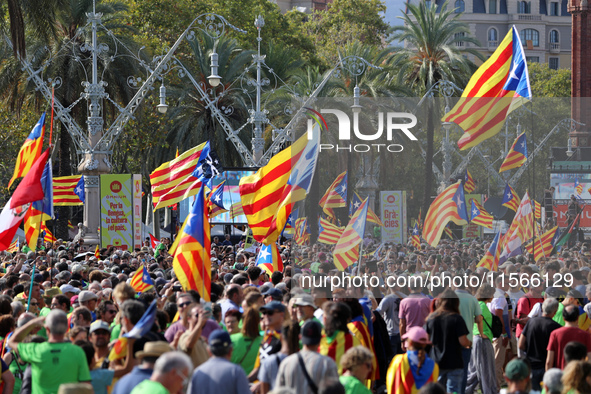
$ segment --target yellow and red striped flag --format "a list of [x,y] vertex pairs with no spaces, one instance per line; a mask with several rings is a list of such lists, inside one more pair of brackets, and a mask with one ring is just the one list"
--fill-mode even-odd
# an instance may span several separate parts
[[320,207],[322,207],[323,211],[330,216],[334,216],[332,208],[338,208],[346,206],[347,191],[347,171],[345,171],[337,176],[337,177],[329,187],[319,202]]
[[18,252],[20,247],[18,236],[9,246],[7,249],[7,251],[11,253],[16,252]]
[[349,331],[338,330],[331,338],[323,334],[319,348],[319,353],[322,355],[327,356],[334,360],[338,368],[339,375],[343,373],[343,371],[340,360],[346,351],[353,347],[361,345],[360,340]]
[[333,252],[334,258],[334,263],[337,269],[343,271],[349,266],[356,262],[359,256],[359,247],[363,240],[367,218],[368,198],[366,198],[362,203],[353,216],[343,232]]
[[447,225],[444,229],[444,232],[448,237],[449,238],[453,240],[454,238],[453,233],[450,227],[448,226]]
[[371,335],[367,324],[364,318],[364,321],[354,320],[348,323],[347,326],[351,332],[359,341],[361,346],[365,347],[371,352],[372,356],[372,371],[366,379],[370,381],[379,379],[379,370],[376,357],[374,343],[372,335]]
[[231,205],[230,210],[230,217],[233,219],[241,215],[244,215],[244,212],[242,206],[241,201],[239,201]]
[[496,235],[488,250],[477,265],[477,267],[482,267],[486,268],[490,271],[498,271],[499,259],[501,254],[502,238],[500,230]]
[[467,171],[467,168],[464,177],[464,187],[465,193],[472,193],[475,189],[476,187],[475,182],[468,169]]
[[508,114],[532,98],[525,55],[517,30],[514,26],[508,33],[488,60],[473,74],[460,99],[453,109],[443,117],[443,122],[453,122],[460,126],[465,132],[458,142],[458,146],[463,150],[476,146],[481,142],[496,135],[501,129]]
[[82,175],[75,175],[73,176],[66,176],[53,178],[53,200],[54,206],[70,206],[83,205],[83,202],[80,197],[76,192],[76,189],[83,179]]
[[45,128],[45,113],[43,113],[20,149],[16,160],[14,172],[12,177],[9,182],[8,187],[9,188],[15,180],[26,175],[31,168],[33,164],[40,156],[42,152]]
[[335,225],[331,223],[327,220],[323,218],[320,218],[319,225],[318,242],[333,245],[337,243],[341,236],[344,230],[344,227],[340,227]]
[[310,233],[308,230],[308,225],[307,218],[297,218],[295,222],[295,231],[294,240],[298,245],[302,245],[306,243],[310,238]]
[[134,274],[131,279],[130,284],[137,293],[148,291],[154,287],[154,283],[147,270],[145,266],[143,265],[138,268]]
[[557,225],[551,229],[544,233],[540,238],[539,234],[535,239],[535,250],[532,244],[534,243],[529,242],[525,247],[529,253],[534,253],[534,258],[537,263],[540,258],[550,256],[554,245],[553,244],[554,237],[555,237],[558,230]]
[[94,255],[97,259],[100,259],[101,257],[100,252],[99,245],[97,244]]
[[[192,174],[196,167],[202,151],[208,142],[205,142],[185,152],[176,158],[159,166],[150,175],[151,188],[154,207],[161,206],[167,206],[173,204],[174,196],[164,197],[171,192],[176,188],[178,190],[183,189],[183,195],[187,187],[191,186],[195,179]],[[197,193],[199,189],[195,187],[193,195]]]
[[541,219],[541,204],[534,200],[532,200],[532,201],[534,205],[534,211],[535,219],[537,220]]
[[512,187],[508,184],[507,184],[504,192],[502,201],[502,205],[507,207],[512,210],[516,212],[518,208],[521,203],[521,200]]
[[57,240],[55,237],[46,225],[45,223],[42,223],[41,228],[42,233],[44,234],[44,239],[43,237],[44,242],[49,242],[53,243],[57,241]]
[[379,226],[384,228],[384,224],[372,209],[372,208],[368,206],[368,210],[367,221],[374,223]]
[[411,241],[411,245],[420,250],[421,246],[420,239],[420,235],[418,226],[418,222],[416,222],[412,234]]
[[207,206],[205,205],[204,184],[200,189],[182,228],[177,237],[179,241],[174,254],[173,267],[175,273],[182,285],[185,291],[192,290],[198,291],[202,299],[209,302],[211,299],[211,244],[210,229]]
[[534,223],[533,210],[530,198],[528,192],[526,192],[518,208],[511,224],[503,240],[503,246],[500,258],[500,264],[503,264],[507,259],[520,253],[522,244],[534,237]]
[[448,222],[452,221],[457,225],[464,225],[468,222],[463,219],[458,212],[458,207],[453,198],[462,182],[461,180],[456,183],[451,185],[445,189],[442,193],[438,195],[430,206],[425,218],[423,232],[422,236],[428,244],[434,247],[439,243],[442,234]]
[[492,229],[493,227],[493,216],[485,210],[483,206],[479,202],[474,199],[471,199],[471,210],[470,212],[471,218],[470,222],[478,225]]
[[270,277],[274,271],[283,272],[283,262],[276,243],[269,245],[262,245],[257,256],[255,264],[265,271]]
[[528,154],[527,149],[526,135],[524,131],[523,133],[518,136],[509,150],[506,157],[503,162],[500,168],[499,173],[512,169],[517,168],[527,161]]
[[304,199],[308,193],[314,173],[318,156],[320,135],[318,126],[314,126],[312,134],[309,141],[306,133],[291,145],[271,158],[268,163],[254,174],[241,179],[239,185],[242,206],[255,240],[267,245],[276,242],[285,225],[295,203]]
[[580,196],[581,195],[583,190],[583,185],[579,181],[577,177],[575,180],[575,190],[576,194]]

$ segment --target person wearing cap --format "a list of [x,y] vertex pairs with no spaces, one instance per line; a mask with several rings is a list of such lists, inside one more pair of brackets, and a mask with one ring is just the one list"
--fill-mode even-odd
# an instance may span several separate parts
[[[439,374],[439,365],[426,354],[425,347],[430,344],[429,337],[426,331],[421,327],[416,326],[409,329],[401,338],[406,341],[406,352],[395,356],[388,369],[386,380],[387,390],[388,394],[401,393],[399,392],[412,393],[418,392],[425,384],[432,382],[437,382]],[[402,371],[409,371],[412,373],[402,373]],[[410,386],[411,390],[407,391]]]
[[89,340],[94,348],[94,359],[92,369],[101,368],[108,368],[109,360],[108,361],[109,349],[108,347],[110,338],[111,330],[108,323],[101,320],[97,320],[91,324],[89,332]]
[[562,312],[565,326],[555,330],[550,334],[550,338],[547,347],[548,352],[545,364],[546,370],[554,367],[564,369],[566,363],[564,359],[564,347],[570,342],[574,341],[582,343],[588,350],[588,356],[591,356],[591,334],[583,330],[578,327],[579,309],[576,305],[567,305]]
[[231,339],[229,334],[223,330],[216,330],[210,334],[208,342],[208,348],[212,357],[193,372],[187,392],[189,394],[216,394],[220,393],[229,394],[250,394],[249,382],[243,369],[238,365],[231,362],[233,348]]
[[530,380],[530,368],[527,362],[522,359],[514,358],[513,360],[509,361],[505,367],[504,376],[508,386],[505,394],[526,394],[530,392],[528,388]]
[[318,387],[322,381],[332,378],[338,379],[338,368],[332,358],[319,354],[319,348],[322,337],[322,326],[317,321],[308,321],[301,328],[301,341],[303,346],[302,350],[285,358],[280,364],[275,383],[276,387],[284,386],[292,388],[299,394],[316,394],[318,391]]
[[92,318],[93,323],[96,319],[96,315],[95,311],[98,297],[94,292],[85,290],[79,293],[78,300],[80,305],[86,307],[91,312]]
[[313,320],[317,322],[322,325],[320,321],[316,318],[314,314],[316,307],[313,296],[305,293],[303,293],[298,295],[294,303],[297,309],[297,318],[301,325],[310,320]]
[[153,372],[154,365],[159,357],[168,352],[173,351],[172,347],[165,341],[154,341],[145,343],[143,350],[135,353],[135,359],[140,360],[140,364],[134,367],[132,371],[124,376],[115,383],[113,390],[110,394],[128,394],[141,382],[150,378]]
[[541,389],[540,382],[542,381],[545,371],[545,367],[547,356],[547,347],[551,333],[562,326],[552,319],[556,313],[558,306],[558,301],[554,298],[547,298],[542,305],[542,316],[529,319],[522,332],[519,341],[519,349],[524,352],[531,365],[532,373],[532,389],[540,391]]
[[157,359],[154,366],[154,370],[150,378],[139,383],[131,392],[131,394],[172,394],[179,393],[187,383],[191,375],[193,369],[190,358],[184,353],[179,351],[174,351],[165,353]]
[[281,302],[283,298],[283,292],[280,290],[272,287],[267,290],[261,293],[264,297],[264,300],[265,304],[266,304],[272,301],[277,301]]
[[[37,394],[54,393],[58,391],[60,385],[64,383],[90,382],[91,379],[85,354],[80,347],[65,341],[65,336],[67,329],[67,316],[62,310],[52,310],[48,316],[36,318],[16,329],[8,341],[8,346],[13,349],[17,349],[22,361],[32,364],[32,392]],[[40,343],[21,343],[26,336],[34,329],[44,324],[49,338],[48,342]]]
[[65,284],[60,287],[60,291],[66,296],[70,299],[81,292],[80,291],[79,289],[69,284]]

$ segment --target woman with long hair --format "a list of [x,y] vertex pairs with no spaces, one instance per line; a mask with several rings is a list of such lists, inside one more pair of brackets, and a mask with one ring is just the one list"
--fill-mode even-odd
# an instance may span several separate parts
[[352,314],[351,309],[347,304],[340,302],[334,302],[328,301],[323,304],[324,317],[324,334],[321,340],[319,353],[333,359],[339,368],[339,375],[342,375],[342,367],[340,363],[340,359],[349,348],[360,345],[359,340],[349,331],[348,324],[351,320]]
[[463,377],[463,359],[457,355],[462,353],[462,348],[470,347],[470,342],[466,336],[469,332],[465,322],[459,311],[459,299],[454,291],[447,289],[438,297],[435,311],[429,315],[426,320],[425,327],[432,343],[430,357],[441,366],[438,381],[451,393],[455,392],[460,393],[461,389]]
[[243,315],[243,324],[240,333],[233,334],[230,336],[233,344],[233,349],[231,360],[233,363],[238,364],[242,367],[247,375],[251,373],[255,365],[260,344],[262,340],[259,329],[260,321],[260,314],[258,308],[247,308]]
[[563,388],[562,394],[578,394],[591,393],[591,365],[589,362],[579,361],[570,361],[565,368],[562,378]]
[[480,383],[482,394],[494,394],[498,393],[497,381],[495,371],[495,366],[494,349],[492,343],[493,335],[492,330],[493,316],[486,304],[491,302],[494,296],[495,290],[492,286],[484,285],[476,291],[476,297],[481,309],[483,320],[480,327],[477,323],[474,323],[473,330],[473,343],[471,359],[468,369],[468,375],[466,389],[466,394],[472,394]]

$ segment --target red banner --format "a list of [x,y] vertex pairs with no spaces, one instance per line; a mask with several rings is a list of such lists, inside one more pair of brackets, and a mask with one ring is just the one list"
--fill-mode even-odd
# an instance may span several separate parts
[[[559,227],[563,228],[567,226],[568,211],[567,204],[559,204],[554,207],[554,218],[557,218]],[[591,207],[584,207],[581,217],[581,221],[580,222],[579,227],[587,228],[591,228]]]

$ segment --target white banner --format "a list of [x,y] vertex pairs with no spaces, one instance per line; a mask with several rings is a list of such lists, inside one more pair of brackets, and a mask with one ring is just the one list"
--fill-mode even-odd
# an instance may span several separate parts
[[381,219],[384,225],[382,229],[382,242],[402,243],[403,244],[407,242],[406,219],[406,192],[400,191],[380,191],[380,207]]

